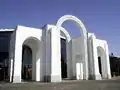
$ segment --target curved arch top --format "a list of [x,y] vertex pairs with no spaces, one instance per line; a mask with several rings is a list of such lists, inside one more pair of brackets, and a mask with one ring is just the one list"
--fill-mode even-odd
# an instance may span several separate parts
[[52,29],[52,28],[56,28],[56,30],[59,30],[64,33],[65,36],[68,42],[71,40],[71,36],[70,35],[66,29],[60,26],[59,27],[57,26],[52,26],[51,28],[47,30],[48,34]]
[[65,28],[61,27],[59,27],[60,31],[64,33],[66,37],[68,42],[71,40],[71,37]]
[[105,54],[105,51],[103,47],[99,46],[97,46],[97,50],[98,54],[102,54],[100,55]]
[[40,44],[40,40],[37,38],[33,36],[30,36],[28,37],[23,40],[23,45],[26,41],[31,40],[36,41],[38,43],[39,42]]
[[101,51],[104,51],[104,48],[100,46],[97,46],[97,49]]
[[63,16],[59,19],[58,20],[56,24],[56,26],[61,27],[64,22],[69,20],[74,22],[78,27],[82,29],[81,32],[84,36],[86,35],[87,31],[82,21],[76,17],[72,15],[65,15]]
[[[40,42],[40,40],[38,38],[30,36],[31,37],[28,37],[24,40],[23,41],[22,45],[28,45],[31,49],[34,48],[35,49],[36,48],[37,52],[39,50]],[[35,46],[36,46],[36,47],[35,48]]]

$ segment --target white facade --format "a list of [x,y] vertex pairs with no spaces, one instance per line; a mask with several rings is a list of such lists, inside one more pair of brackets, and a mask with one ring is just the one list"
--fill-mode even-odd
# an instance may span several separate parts
[[[74,16],[70,15],[66,15],[62,17],[57,21],[56,25],[45,25],[43,28],[39,29],[22,26],[18,25],[15,31],[12,33],[10,43],[10,55],[9,53],[10,69],[9,71],[10,75],[10,82],[18,83],[21,82],[22,78],[21,80],[22,53],[23,45],[26,45],[30,47],[32,51],[32,80],[37,81],[43,81],[60,82],[62,81],[61,72],[61,44],[60,39],[62,38],[66,39],[66,47],[67,67],[67,78],[70,79],[85,80],[92,79],[99,80],[103,78],[104,79],[110,79],[111,77],[109,58],[109,56],[108,45],[106,41],[97,39],[95,35],[92,33],[88,33],[83,23],[79,19]],[[65,21],[69,21],[68,20],[73,22],[80,28],[80,32],[81,34],[79,37],[75,38],[71,38],[71,37],[65,28],[62,27],[62,25]],[[102,58],[101,59],[101,69],[102,73],[100,73],[99,65],[98,61],[98,57]]]

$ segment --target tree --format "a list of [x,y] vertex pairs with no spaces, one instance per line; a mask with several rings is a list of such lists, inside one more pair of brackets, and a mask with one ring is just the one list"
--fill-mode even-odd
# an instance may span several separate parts
[[111,52],[110,56],[114,56],[113,52],[112,54]]

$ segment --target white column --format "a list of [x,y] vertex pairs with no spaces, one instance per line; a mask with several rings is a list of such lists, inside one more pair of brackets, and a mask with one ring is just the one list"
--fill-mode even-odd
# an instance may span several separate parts
[[46,28],[46,45],[45,48],[46,52],[45,50],[46,55],[45,53],[46,57],[45,60],[46,58],[46,70],[45,81],[50,81],[51,77],[51,30],[48,30],[48,32]]
[[15,36],[16,32],[14,31],[11,36],[10,38],[9,51],[9,67],[8,72],[10,79],[9,77],[10,82],[12,82],[13,68],[14,55],[15,49]]
[[82,81],[83,77],[83,63],[79,62],[81,63],[76,63],[76,79],[79,80],[81,79]]
[[61,52],[60,37],[60,30],[55,27],[53,27],[51,31],[51,82],[60,82],[61,80]]
[[97,80],[101,79],[101,76],[99,72],[98,62],[98,58],[97,51],[96,43],[95,39],[96,39],[94,35],[92,35],[92,53],[91,51],[93,60],[94,65],[93,63],[94,67],[93,65],[94,73],[93,77],[96,81]]
[[72,70],[73,72],[72,68],[72,41],[68,42],[67,43],[67,51],[66,49],[67,57],[67,75],[70,80],[71,78],[72,80],[73,74]]
[[41,62],[42,64],[41,60],[40,55],[41,57],[40,53],[41,51],[40,50],[40,46],[36,45],[33,45],[39,48],[37,48],[33,47],[32,50],[32,80],[39,81],[43,78],[42,75],[44,73],[40,73],[43,72],[40,70],[42,70],[41,66],[42,68],[41,64],[42,66]]
[[32,49],[32,80],[36,80],[36,54],[35,50]]
[[101,50],[101,55],[100,53],[101,61],[101,67],[102,73],[101,77],[104,79],[108,78],[107,77],[106,70],[106,58],[105,51]]
[[44,64],[41,58],[41,52],[40,54],[41,50],[39,45],[38,48],[39,48],[37,53],[36,56],[37,54],[36,58],[37,56],[36,61],[36,81],[43,81],[43,74],[44,76],[43,70],[43,66]]
[[[84,74],[83,72],[83,78],[86,80],[88,80],[88,67],[89,69],[88,64],[88,45],[87,47],[88,43],[87,40],[88,42],[87,34],[85,37],[81,37],[83,38],[83,44],[84,42],[83,46],[84,44],[83,48],[84,46],[84,52],[82,57],[84,61],[83,62],[83,70]],[[81,43],[82,45],[82,42]]]
[[108,44],[106,42],[105,47],[106,51],[105,49],[106,58],[105,63],[106,63],[105,67],[106,65],[106,70],[107,78],[110,79],[111,79],[111,74],[110,65],[109,52],[108,48]]
[[12,82],[13,69],[13,58],[10,57],[9,60],[9,72],[8,70],[9,76],[9,81]]
[[88,42],[88,57],[89,69],[89,79],[93,79],[94,72],[94,68],[93,70],[94,66],[92,53],[92,39],[93,38],[89,37]]
[[18,39],[16,36],[16,40],[15,51],[14,63],[14,67],[13,71],[14,69],[13,79],[13,83],[17,83],[21,82],[21,71],[22,57],[22,43],[20,39],[19,40],[19,36]]

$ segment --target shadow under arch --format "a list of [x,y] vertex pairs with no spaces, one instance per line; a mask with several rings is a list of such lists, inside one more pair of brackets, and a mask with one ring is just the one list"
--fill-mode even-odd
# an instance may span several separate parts
[[[35,37],[27,37],[29,38],[25,39],[22,45],[23,46],[22,51],[23,51],[22,55],[22,73],[26,68],[27,78],[24,79],[25,78],[21,78],[23,79],[26,81],[31,80],[35,81],[39,81],[40,79],[40,75],[38,74],[40,70],[38,70],[40,66],[40,57],[41,59],[40,52],[40,40]],[[23,61],[24,62],[26,62],[27,65],[24,65]],[[30,74],[30,77],[28,77],[28,74]],[[26,52],[26,56],[25,54]],[[24,61],[25,59],[26,61]]]
[[71,58],[70,57],[72,53],[71,50],[71,37],[67,31],[67,30],[62,27],[59,27],[60,31],[60,36],[62,36],[61,39],[61,76],[63,79],[67,78],[65,79],[70,78],[68,79],[72,78],[70,76],[72,75],[72,71],[71,73],[72,69],[71,66],[72,68],[72,60],[70,60]]

